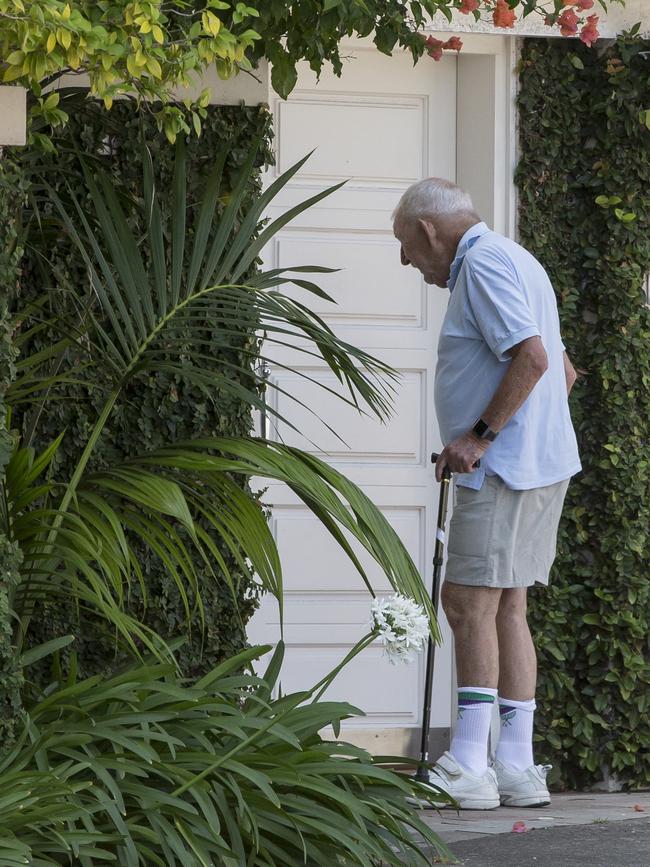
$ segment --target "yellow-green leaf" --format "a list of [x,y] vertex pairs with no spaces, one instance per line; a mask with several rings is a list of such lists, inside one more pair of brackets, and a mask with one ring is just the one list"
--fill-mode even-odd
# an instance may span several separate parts
[[153,57],[148,57],[146,61],[147,68],[152,75],[158,78],[162,78],[162,69],[158,61]]
[[204,31],[213,36],[217,36],[221,27],[221,22],[219,18],[210,11],[209,10],[202,13],[202,20]]
[[15,80],[19,78],[23,75],[23,71],[22,66],[9,66],[5,71],[3,77],[3,82],[9,82]]
[[130,75],[137,78],[140,74],[140,71],[134,59],[133,55],[129,54],[126,59],[126,63],[127,69]]
[[5,62],[12,66],[22,66],[25,56],[24,51],[17,50],[10,53]]
[[59,101],[59,92],[51,92],[48,96],[44,103],[44,109],[53,109],[58,105]]

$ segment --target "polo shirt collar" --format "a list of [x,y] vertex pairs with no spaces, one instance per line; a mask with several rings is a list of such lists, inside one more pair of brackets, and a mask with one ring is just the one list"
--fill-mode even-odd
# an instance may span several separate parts
[[481,236],[490,231],[488,226],[483,222],[478,222],[467,230],[461,238],[458,244],[455,257],[450,266],[450,273],[447,285],[452,293],[466,254]]

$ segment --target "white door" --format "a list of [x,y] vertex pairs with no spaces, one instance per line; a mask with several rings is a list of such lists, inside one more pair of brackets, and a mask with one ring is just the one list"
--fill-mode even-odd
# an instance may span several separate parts
[[[341,80],[325,71],[318,82],[308,68],[301,70],[297,87],[286,103],[271,93],[277,162],[270,181],[315,147],[315,153],[271,208],[271,217],[324,188],[349,177],[349,183],[282,231],[265,257],[267,267],[315,264],[343,269],[334,275],[317,275],[316,281],[339,302],[336,306],[295,290],[342,337],[388,362],[402,373],[394,415],[386,425],[358,414],[332,396],[278,366],[270,377],[316,410],[348,444],[344,446],[313,416],[270,389],[269,398],[306,436],[271,421],[269,436],[316,453],[356,482],[382,510],[404,542],[422,574],[430,584],[438,491],[429,454],[440,445],[433,405],[433,376],[438,333],[448,298],[446,290],[426,286],[417,271],[400,266],[399,247],[392,234],[391,214],[405,187],[430,174],[455,179],[457,58],[445,56],[440,63],[424,60],[414,67],[410,57],[399,51],[391,59],[364,45],[354,44],[342,52],[348,57]],[[367,631],[371,599],[359,576],[327,533],[286,487],[272,485],[263,499],[273,506],[272,524],[282,558],[285,588],[285,636],[287,651],[282,677],[283,693],[314,685]],[[326,697],[349,701],[363,709],[367,716],[349,723],[344,736],[369,746],[413,749],[421,712],[425,657],[409,666],[392,667],[383,656],[381,646],[371,646],[339,675]],[[432,728],[449,731],[452,700],[451,643],[445,626],[445,645],[437,651]],[[267,597],[249,627],[251,642],[275,642],[278,636],[277,604]],[[336,378],[314,360],[287,352],[280,360],[337,387]],[[378,594],[391,589],[369,556],[361,556]]]

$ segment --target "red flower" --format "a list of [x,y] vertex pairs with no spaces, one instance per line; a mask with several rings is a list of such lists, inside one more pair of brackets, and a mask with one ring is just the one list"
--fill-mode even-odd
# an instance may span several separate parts
[[495,26],[499,27],[508,28],[513,27],[516,17],[514,10],[510,8],[505,0],[497,0],[495,8],[493,12],[493,21]]
[[438,61],[442,58],[443,50],[443,42],[431,36],[426,38],[425,42],[427,46],[427,54],[436,61]]
[[566,9],[558,18],[557,22],[560,27],[561,36],[574,36],[577,32],[579,18],[573,9]]
[[443,49],[458,51],[462,49],[463,44],[460,38],[456,36],[452,36],[452,37],[441,45]]
[[580,40],[584,42],[589,48],[600,36],[597,26],[599,19],[597,15],[592,15],[587,18],[587,22],[583,27],[580,34]]
[[575,4],[577,8],[581,10],[581,11],[585,11],[592,8],[594,4],[594,0],[576,0]]
[[463,14],[469,14],[473,12],[478,9],[480,0],[462,0],[462,4],[459,11]]

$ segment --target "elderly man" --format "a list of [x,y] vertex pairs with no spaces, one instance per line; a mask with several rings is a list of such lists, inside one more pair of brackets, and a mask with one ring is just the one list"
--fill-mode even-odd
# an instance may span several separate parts
[[[452,794],[465,809],[490,809],[502,805],[530,807],[551,803],[545,779],[550,766],[534,765],[532,739],[536,683],[536,655],[527,622],[527,588],[536,582],[546,585],[555,553],[557,529],[570,477],[581,469],[567,397],[576,376],[561,339],[557,306],[552,286],[540,262],[519,245],[489,229],[476,213],[469,195],[450,182],[434,178],[415,183],[403,195],[394,214],[394,233],[401,245],[401,264],[417,267],[427,283],[449,288],[451,295],[440,334],[435,382],[435,405],[444,447],[435,470],[439,481],[446,466],[455,474],[455,502],[449,530],[448,557],[441,601],[455,638],[458,693],[458,717],[451,748],[436,763],[432,781]],[[493,766],[488,768],[488,740],[494,701],[499,701],[501,732]]]

